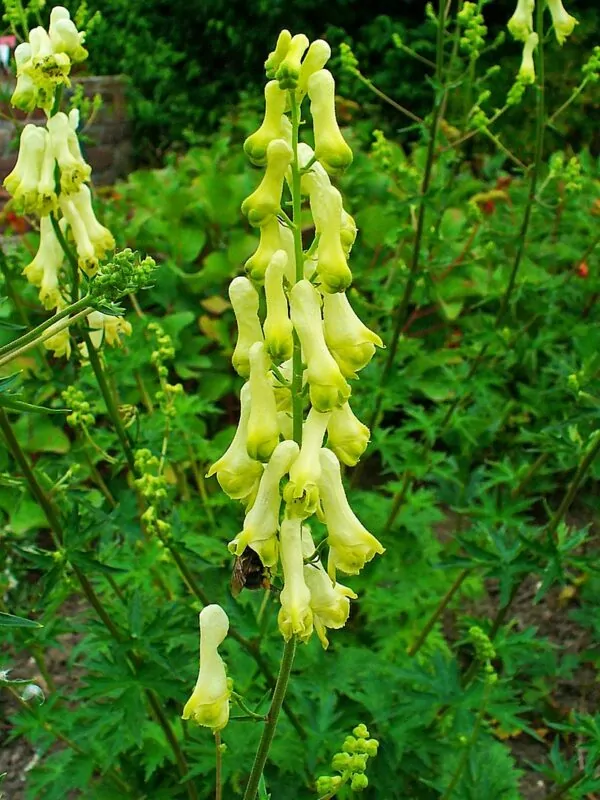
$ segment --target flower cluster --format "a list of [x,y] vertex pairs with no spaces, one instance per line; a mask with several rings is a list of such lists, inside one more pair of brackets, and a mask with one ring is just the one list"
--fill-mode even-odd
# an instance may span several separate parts
[[[116,246],[111,232],[98,221],[94,212],[90,187],[91,169],[83,157],[78,140],[79,112],[75,107],[67,114],[59,109],[62,88],[70,85],[69,76],[72,64],[83,60],[88,56],[83,44],[85,34],[78,31],[66,8],[58,6],[51,11],[49,28],[37,27],[31,30],[28,40],[15,49],[17,80],[11,103],[27,113],[39,107],[46,113],[46,125],[26,124],[21,133],[16,165],[4,181],[4,186],[12,197],[12,206],[20,213],[39,217],[40,242],[36,255],[23,271],[28,281],[38,288],[40,301],[46,309],[60,311],[68,305],[72,292],[64,272],[67,241],[74,247],[73,266],[90,277],[96,273],[100,262]],[[93,312],[88,319],[94,345],[99,346],[102,340],[118,345],[120,333],[129,333],[130,326],[119,318]],[[69,331],[66,327],[43,343],[58,356],[70,354]]]
[[319,777],[316,783],[316,788],[319,795],[334,796],[344,785],[348,784],[353,792],[362,791],[367,788],[369,782],[365,772],[369,758],[377,755],[379,744],[378,740],[370,738],[369,732],[364,724],[360,724],[353,729],[353,735],[346,737],[341,751],[335,754],[331,763],[332,768],[338,775]]
[[[260,128],[245,141],[244,149],[252,163],[266,168],[257,189],[242,203],[242,212],[260,235],[258,247],[245,264],[246,275],[234,278],[228,291],[239,331],[231,362],[242,379],[240,422],[230,447],[210,469],[224,491],[246,507],[242,529],[229,544],[230,552],[240,557],[248,547],[258,554],[264,566],[283,576],[279,628],[286,641],[295,636],[306,643],[314,630],[326,648],[328,628],[342,628],[348,617],[353,591],[337,581],[338,572],[354,575],[383,548],[355,516],[347,500],[342,481],[341,464],[355,466],[369,442],[369,429],[356,418],[349,404],[351,384],[383,342],[359,320],[346,293],[353,279],[347,261],[358,230],[330,179],[351,164],[352,153],[336,121],[334,78],[325,66],[331,51],[326,42],[283,31],[266,63],[265,114]],[[307,199],[315,226],[315,239],[304,251],[297,218],[289,219],[283,197],[287,183],[296,216],[302,199]],[[315,147],[298,141],[301,107],[306,95],[310,101]],[[315,515],[327,528],[326,539],[316,545],[308,520]],[[327,570],[319,556],[328,547]]]

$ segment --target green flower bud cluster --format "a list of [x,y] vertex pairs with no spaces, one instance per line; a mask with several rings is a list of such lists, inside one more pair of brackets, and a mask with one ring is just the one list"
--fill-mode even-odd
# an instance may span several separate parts
[[171,525],[159,518],[159,511],[161,503],[167,498],[167,485],[164,476],[158,472],[160,468],[160,460],[147,449],[138,449],[135,454],[135,469],[139,476],[134,483],[147,503],[147,507],[142,515],[142,519],[149,533],[157,533],[163,542],[170,533]]
[[597,83],[600,79],[600,46],[598,45],[593,48],[592,53],[589,59],[582,69],[584,77],[588,82]]
[[487,26],[485,25],[483,16],[476,2],[464,2],[462,8],[458,14],[458,19],[460,23],[464,28],[460,41],[461,49],[468,54],[471,61],[476,60],[480,55],[482,50],[485,45],[485,38],[487,34]]
[[70,386],[62,392],[62,397],[67,406],[71,409],[71,413],[66,417],[67,424],[74,428],[88,428],[93,426],[95,422],[95,418],[91,410],[90,405],[82,391],[73,386]]
[[528,84],[518,76],[509,90],[506,100],[506,106],[512,107],[520,104],[523,98],[526,88]]
[[319,777],[316,783],[316,789],[320,796],[331,797],[344,785],[349,785],[352,791],[360,792],[368,787],[369,782],[365,773],[369,759],[377,755],[379,744],[378,740],[370,738],[369,732],[364,724],[360,724],[353,729],[353,735],[346,737],[341,751],[334,755],[331,762],[332,769],[341,774],[337,775]]
[[162,414],[167,418],[172,418],[176,416],[176,410],[174,406],[174,398],[184,393],[182,384],[169,384],[166,379],[168,372],[167,362],[173,361],[175,354],[175,349],[171,338],[157,322],[152,322],[148,327],[148,331],[156,337],[157,346],[151,355],[151,363],[156,367],[160,382],[160,388],[155,394],[155,399],[159,405]]
[[[359,73],[359,63],[349,44],[343,41],[340,45],[340,63],[342,71],[352,75],[355,75]],[[396,36],[397,34],[392,35]]]
[[492,684],[497,681],[498,677],[491,662],[496,656],[496,651],[492,642],[486,633],[478,626],[472,626],[468,632],[468,637],[475,650],[475,658],[484,665],[485,682]]
[[155,260],[148,256],[142,259],[139,253],[127,248],[113,255],[111,260],[101,265],[90,284],[90,293],[94,299],[113,302],[130,292],[134,292],[150,286],[156,265]]
[[582,177],[582,168],[580,160],[577,156],[573,156],[568,161],[565,167],[563,175],[565,183],[565,191],[568,193],[576,193],[581,191],[583,186]]

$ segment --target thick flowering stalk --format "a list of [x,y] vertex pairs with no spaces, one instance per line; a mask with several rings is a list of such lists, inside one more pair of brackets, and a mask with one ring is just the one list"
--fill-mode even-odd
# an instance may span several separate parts
[[[97,220],[93,208],[91,191],[87,185],[91,177],[91,169],[82,156],[77,134],[80,113],[74,108],[68,114],[58,109],[61,89],[70,85],[69,76],[72,64],[84,60],[88,54],[83,45],[85,34],[77,29],[66,8],[58,6],[51,10],[49,31],[39,26],[30,32],[28,41],[19,45],[15,52],[17,83],[11,99],[13,105],[28,113],[39,107],[47,116],[45,126],[29,124],[22,131],[16,165],[4,181],[4,186],[12,197],[11,203],[19,212],[40,218],[40,244],[35,259],[23,270],[27,279],[40,289],[40,302],[49,310],[59,311],[78,299],[79,268],[89,277],[96,275],[100,264],[116,247],[112,233]],[[114,345],[120,344],[120,336],[131,332],[131,325],[121,318],[95,312],[86,319],[91,330],[89,340],[96,349],[103,342]],[[56,355],[69,357],[71,350],[68,328],[62,328],[56,335],[45,340],[44,346]],[[70,252],[70,243],[75,251],[76,259]],[[65,254],[70,268],[65,270]]]

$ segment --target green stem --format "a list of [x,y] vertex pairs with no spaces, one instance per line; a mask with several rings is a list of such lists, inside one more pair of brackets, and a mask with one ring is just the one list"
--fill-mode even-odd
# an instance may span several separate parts
[[[186,777],[189,771],[187,762],[172,728],[158,699],[153,690],[144,690],[151,709],[157,720],[163,730],[175,757],[178,769],[182,778]],[[197,800],[198,796],[194,784],[190,781],[184,784],[190,800]]]
[[0,367],[1,367],[19,357],[26,352],[58,334],[59,332],[79,321],[88,315],[90,309],[87,307],[80,311],[72,317],[62,320],[56,324],[56,328],[52,330],[48,329],[38,338],[31,341],[17,349],[15,349],[0,359]]
[[79,299],[79,287],[80,283],[79,276],[79,264],[68,245],[59,224],[58,219],[54,213],[51,216],[51,223],[57,239],[69,261],[72,269],[71,301],[74,303]]
[[220,731],[215,731],[215,750],[216,748],[215,758],[216,776],[215,781],[216,785],[215,790],[215,800],[222,800],[222,761],[221,738]]
[[296,647],[296,640],[293,636],[285,645],[276,684],[266,722],[249,779],[244,795],[242,800],[255,800],[258,789],[259,782],[263,772],[274,735],[279,715],[286,692],[294,659]]
[[92,310],[89,294],[77,302],[66,307],[27,333],[15,340],[0,347],[0,357],[35,340],[50,327],[60,322],[70,315],[78,313],[83,310]]
[[587,85],[589,79],[586,77],[578,87],[574,90],[572,94],[550,117],[546,123],[549,127],[553,126],[554,122],[559,115],[566,110],[577,97],[583,92]]
[[415,656],[425,642],[428,636],[435,624],[449,604],[466,579],[472,572],[471,568],[465,568],[459,574],[436,608],[434,612],[430,617],[416,640],[407,652],[410,657]]

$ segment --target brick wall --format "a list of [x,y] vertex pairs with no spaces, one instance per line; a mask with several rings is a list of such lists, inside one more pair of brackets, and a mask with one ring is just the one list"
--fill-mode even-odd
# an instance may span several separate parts
[[[72,84],[83,84],[85,95],[91,97],[99,93],[103,100],[103,105],[93,123],[85,132],[86,142],[82,144],[85,158],[92,167],[94,185],[110,185],[127,174],[131,161],[131,143],[125,96],[125,79],[121,76],[75,77]],[[26,115],[11,107],[8,101],[14,87],[14,80],[0,78],[0,110],[4,113],[0,118],[0,185],[4,178],[12,169],[16,160],[15,119],[19,127],[26,122],[45,124],[45,115],[39,110]],[[4,116],[13,118],[7,120]]]

